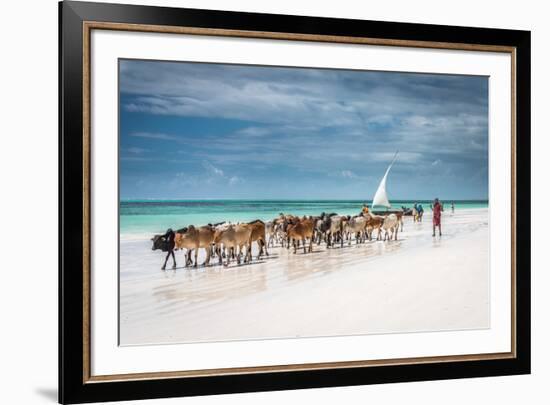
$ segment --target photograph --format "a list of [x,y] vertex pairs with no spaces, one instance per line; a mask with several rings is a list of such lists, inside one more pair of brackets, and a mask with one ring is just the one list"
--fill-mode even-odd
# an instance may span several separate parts
[[485,76],[429,73],[133,59],[118,59],[119,342],[121,346],[453,331],[490,329],[489,212],[489,78]]

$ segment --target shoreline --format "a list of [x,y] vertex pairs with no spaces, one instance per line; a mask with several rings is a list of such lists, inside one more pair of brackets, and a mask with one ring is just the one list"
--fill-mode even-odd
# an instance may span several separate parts
[[[160,344],[282,338],[478,329],[489,327],[488,208],[443,212],[443,237],[431,238],[431,211],[426,212],[422,224],[414,224],[411,217],[405,217],[405,226],[397,241],[387,242],[375,241],[328,249],[314,244],[314,253],[296,255],[284,248],[270,248],[271,256],[239,267],[233,262],[226,268],[217,264],[209,267],[185,268],[183,254],[177,251],[178,270],[161,271],[160,267],[165,255],[151,251],[149,239],[120,239],[120,345]],[[199,264],[205,260],[203,252],[199,257]]]
[[[151,239],[155,233],[164,233],[165,229],[159,230],[156,232],[152,232],[144,230],[139,232],[121,232],[119,228],[119,240],[122,241],[132,240]],[[481,210],[485,210],[489,211],[489,207],[483,208],[463,208],[455,209],[455,214],[462,212],[475,212]],[[424,222],[428,217],[431,222],[431,212],[428,207],[424,209]],[[236,224],[240,222],[238,220],[234,220],[228,219],[227,221]],[[449,208],[449,211],[445,210],[443,215],[452,215]],[[202,223],[200,224],[192,224],[197,227],[203,226],[208,224]],[[404,216],[405,220],[407,219],[412,219],[412,216]],[[249,220],[251,221],[260,218],[254,218]],[[176,230],[176,227],[172,228]],[[267,221],[267,219],[262,221]]]

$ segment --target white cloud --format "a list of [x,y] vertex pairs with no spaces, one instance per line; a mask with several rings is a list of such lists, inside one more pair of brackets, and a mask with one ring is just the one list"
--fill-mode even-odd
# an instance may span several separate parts
[[404,119],[404,124],[407,125],[415,127],[423,127],[428,125],[432,123],[429,119],[423,116],[414,115]]
[[224,177],[224,172],[223,170],[216,167],[209,162],[208,161],[204,161],[203,163],[203,167],[211,174],[215,176]]
[[262,127],[247,127],[237,131],[238,134],[247,136],[256,137],[260,137],[272,133],[272,131],[270,128]]
[[148,151],[147,149],[136,147],[131,147],[127,149],[127,153],[128,152],[132,154],[142,154]]
[[341,176],[345,178],[353,178],[357,177],[355,173],[349,170],[342,170],[341,172]]
[[[488,108],[486,79],[472,77],[309,69],[248,67],[214,64],[173,63],[126,61],[121,64],[121,99],[126,110],[161,115],[156,131],[130,133],[135,137],[148,138],[150,142],[141,141],[138,145],[154,151],[156,160],[175,163],[174,156],[182,157],[179,169],[192,168],[200,182],[224,186],[239,184],[234,191],[254,185],[255,177],[286,168],[293,170],[296,176],[320,176],[349,185],[372,176],[378,181],[397,150],[401,151],[392,174],[416,177],[438,165],[466,175],[487,161]],[[178,127],[181,132],[172,134],[172,128],[164,125],[179,116],[197,119],[216,118],[215,125],[205,126],[200,136],[185,132],[185,125]],[[151,155],[127,150],[127,157],[147,157]],[[246,183],[240,178],[245,172]]]
[[236,176],[233,176],[229,178],[228,184],[231,186],[235,185],[242,182],[243,181],[240,177]]
[[272,124],[293,124],[300,127],[311,125],[326,127],[347,125],[361,128],[364,133],[369,125],[390,125],[397,119],[412,127],[421,128],[432,124],[430,117],[446,116],[451,117],[464,113],[481,119],[486,112],[486,101],[473,86],[464,86],[459,76],[439,77],[427,75],[401,74],[392,74],[381,72],[358,72],[335,70],[248,67],[225,65],[210,65],[187,63],[134,62],[126,61],[121,79],[121,92],[134,95],[125,105],[126,110],[159,114],[239,119]]
[[175,136],[162,133],[137,132],[133,133],[131,133],[130,136],[135,137],[152,139],[163,140],[169,140],[174,141],[179,139]]

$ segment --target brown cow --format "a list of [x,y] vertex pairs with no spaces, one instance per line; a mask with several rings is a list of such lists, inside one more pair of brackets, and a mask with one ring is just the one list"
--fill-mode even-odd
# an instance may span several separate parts
[[280,229],[279,233],[281,234],[282,238],[282,245],[284,248],[285,244],[285,240],[287,249],[290,247],[290,239],[288,236],[288,228],[300,222],[300,218],[291,215],[287,215],[283,217],[283,221],[280,225]]
[[376,215],[369,212],[370,213],[363,213],[363,217],[367,218],[367,222],[366,227],[369,240],[372,240],[372,232],[376,229],[378,230],[377,239],[378,240],[382,239],[381,238],[381,228],[383,224],[385,218],[382,216]]
[[[249,248],[251,250],[252,248],[252,242],[257,242],[259,249],[258,259],[260,259],[265,247],[265,255],[270,256],[267,250],[266,235],[266,227],[264,222],[258,219],[247,224],[251,229],[251,236]],[[251,251],[250,255],[251,257]]]
[[235,225],[229,225],[228,228],[216,230],[214,237],[214,242],[219,258],[219,264],[222,264],[222,248],[226,250],[225,255],[226,253],[227,262],[223,264],[228,267],[231,256],[230,252],[231,249],[238,250],[237,255],[237,263],[240,264],[241,254],[244,247],[245,254],[244,261],[245,263],[251,259],[251,255],[249,251],[249,247],[251,242],[252,228],[249,224],[237,224]]
[[178,230],[175,236],[175,247],[179,249],[187,249],[186,258],[186,266],[192,262],[191,257],[191,253],[195,250],[195,261],[193,267],[197,267],[198,252],[200,248],[204,248],[206,251],[206,257],[204,265],[208,265],[210,260],[211,249],[210,249],[214,239],[214,229],[209,226],[202,226],[197,229],[192,225],[188,227]]
[[310,238],[309,239],[309,247],[308,251],[312,253],[312,246],[314,235],[315,221],[312,219],[302,219],[297,224],[291,225],[287,228],[287,235],[288,241],[292,240],[295,254],[297,250],[297,242],[301,240],[303,245],[305,255],[306,251],[306,239]]
[[397,217],[398,221],[398,223],[400,223],[401,228],[401,232],[403,232],[403,222],[404,224],[403,218],[404,212],[402,211],[398,211],[394,213]]

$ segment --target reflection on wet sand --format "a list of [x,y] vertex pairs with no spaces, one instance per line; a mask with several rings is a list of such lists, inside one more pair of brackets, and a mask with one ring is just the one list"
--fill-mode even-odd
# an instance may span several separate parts
[[[172,301],[175,304],[182,304],[191,306],[195,304],[199,305],[208,302],[218,302],[237,297],[257,292],[266,289],[267,287],[265,270],[256,271],[253,266],[243,266],[228,271],[218,268],[207,268],[200,271],[194,271],[186,272],[183,277],[176,282],[166,286],[161,286],[153,288],[153,295],[159,303],[168,301]],[[258,265],[265,262],[259,262]]]

